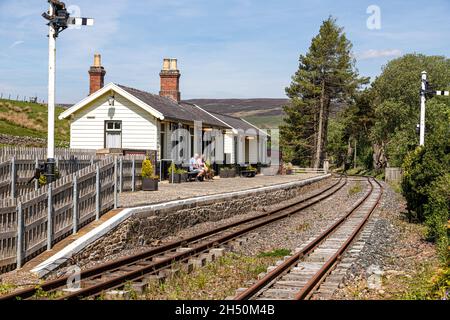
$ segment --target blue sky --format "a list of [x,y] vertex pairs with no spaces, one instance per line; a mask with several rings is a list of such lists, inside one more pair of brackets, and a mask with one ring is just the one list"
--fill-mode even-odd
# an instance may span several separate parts
[[[64,31],[57,41],[57,101],[61,103],[75,103],[88,94],[88,69],[93,61],[93,53],[102,53],[103,64],[107,70],[106,83],[115,82],[156,93],[159,91],[159,74],[164,56],[178,58],[182,74],[181,83],[182,98],[228,98],[285,97],[284,90],[298,66],[298,55],[306,52],[322,21],[330,15],[336,17],[354,46],[354,53],[358,60],[357,66],[361,75],[375,77],[386,62],[401,54],[416,52],[432,55],[450,55],[450,0],[409,1],[391,0],[208,0],[66,0],[66,4],[80,8],[82,16],[96,18],[95,27]],[[5,94],[47,97],[47,27],[41,15],[47,8],[47,0],[0,0],[0,92]],[[366,11],[370,5],[377,5],[381,10],[381,30],[370,30],[365,23],[370,15]]]

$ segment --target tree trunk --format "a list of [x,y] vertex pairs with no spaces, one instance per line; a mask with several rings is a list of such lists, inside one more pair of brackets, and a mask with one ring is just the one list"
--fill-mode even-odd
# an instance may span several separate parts
[[316,147],[313,167],[317,170],[320,166],[323,144],[322,145],[323,133],[323,126],[325,102],[325,83],[326,82],[322,81],[322,87],[320,101],[319,117],[318,122],[317,147],[316,145]]

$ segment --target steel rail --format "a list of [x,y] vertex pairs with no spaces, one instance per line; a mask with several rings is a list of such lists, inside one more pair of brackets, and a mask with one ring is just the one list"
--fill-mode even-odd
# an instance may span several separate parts
[[339,249],[321,268],[305,285],[299,292],[295,295],[294,300],[301,300],[306,299],[309,294],[322,282],[323,282],[324,278],[331,269],[340,259],[343,254],[358,235],[368,221],[370,217],[375,210],[379,203],[383,193],[383,189],[380,183],[374,179],[380,188],[380,192],[375,202],[367,213],[364,218],[343,245]]
[[[162,259],[156,263],[150,263],[148,260],[148,265],[138,270],[147,273],[170,265],[174,262],[189,258],[193,255],[218,245],[220,243],[229,241],[243,234],[269,223],[276,221],[305,209],[331,196],[347,184],[347,179],[341,186],[342,176],[339,181],[324,189],[299,201],[289,204],[266,213],[235,222],[183,239],[175,241],[159,247],[150,249],[140,253],[122,258],[81,272],[80,277],[85,280],[92,277],[99,276],[103,273],[126,266],[133,263],[148,259],[156,255],[165,253],[188,244],[217,234],[223,231],[249,223],[259,219],[263,219],[263,221],[242,229],[237,232],[221,237],[210,242],[166,259]],[[48,292],[65,286],[69,277],[65,276],[57,279],[45,282],[37,288],[26,288],[0,297],[0,300],[10,300],[18,298],[25,299],[32,298],[38,289]],[[118,284],[114,280],[125,278],[129,279],[144,275],[134,271],[122,276],[104,282],[106,288],[106,282],[109,286]],[[81,293],[88,293],[88,295],[95,290],[86,290],[90,288],[86,288],[77,292],[66,295],[61,298],[66,299],[74,297],[79,297]],[[276,215],[276,214],[293,208],[292,212]],[[326,192],[337,186],[339,186],[327,195]],[[299,208],[294,207],[306,202],[308,202]],[[96,286],[92,286],[91,289],[95,289]]]
[[[61,298],[61,300],[68,299],[80,299],[94,296],[107,289],[109,289],[122,284],[128,281],[135,281],[147,275],[163,268],[171,265],[175,262],[185,260],[195,255],[206,251],[219,245],[230,241],[242,235],[266,225],[282,219],[305,209],[329,197],[346,185],[347,181],[346,182],[325,196],[320,196],[324,193],[319,193],[318,198],[306,204],[299,208],[294,207],[292,212],[282,213],[278,215],[270,214],[269,216],[265,215],[260,216],[261,221],[255,223],[235,231],[229,234],[226,234],[207,242],[198,245],[191,249],[160,260],[156,262],[152,262],[147,265],[143,266],[138,269],[117,277],[106,280],[98,284],[67,295]],[[293,205],[287,205],[286,208],[290,209]],[[276,212],[281,211],[277,209]],[[340,182],[342,178],[338,181]]]
[[369,198],[372,193],[374,188],[368,177],[370,185],[370,191],[351,208],[351,210],[338,220],[326,230],[317,237],[306,246],[285,261],[273,270],[265,275],[262,279],[259,280],[247,289],[236,296],[233,300],[247,300],[259,293],[262,289],[287,272],[305,256],[309,254],[327,238],[332,233],[348,219],[356,210],[362,206],[365,201]]

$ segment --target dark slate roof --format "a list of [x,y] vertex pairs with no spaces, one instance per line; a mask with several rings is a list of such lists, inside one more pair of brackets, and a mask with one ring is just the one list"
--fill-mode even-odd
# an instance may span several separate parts
[[257,133],[258,131],[259,130],[247,122],[239,118],[227,115],[219,114],[220,113],[209,112],[213,115],[230,126],[235,129],[241,129],[245,131],[249,129],[254,129]]
[[117,84],[119,87],[143,102],[147,104],[161,113],[169,120],[193,122],[196,121],[202,121],[204,124],[224,128],[228,128],[228,126],[223,124],[222,122],[213,117],[207,112],[200,108],[192,104],[184,102],[178,103],[169,98],[163,97],[136,89]]

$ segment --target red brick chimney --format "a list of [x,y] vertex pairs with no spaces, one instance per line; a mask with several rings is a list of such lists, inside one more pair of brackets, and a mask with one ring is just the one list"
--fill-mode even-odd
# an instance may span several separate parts
[[179,70],[177,68],[177,59],[164,59],[163,68],[160,73],[161,85],[161,89],[159,95],[164,97],[168,97],[176,101],[176,102],[180,102],[181,96],[179,89],[179,80],[181,75]]
[[103,88],[104,84],[104,79],[106,72],[104,68],[101,64],[101,55],[99,54],[95,54],[94,57],[94,65],[90,67],[89,73],[90,77],[90,88],[89,95]]

